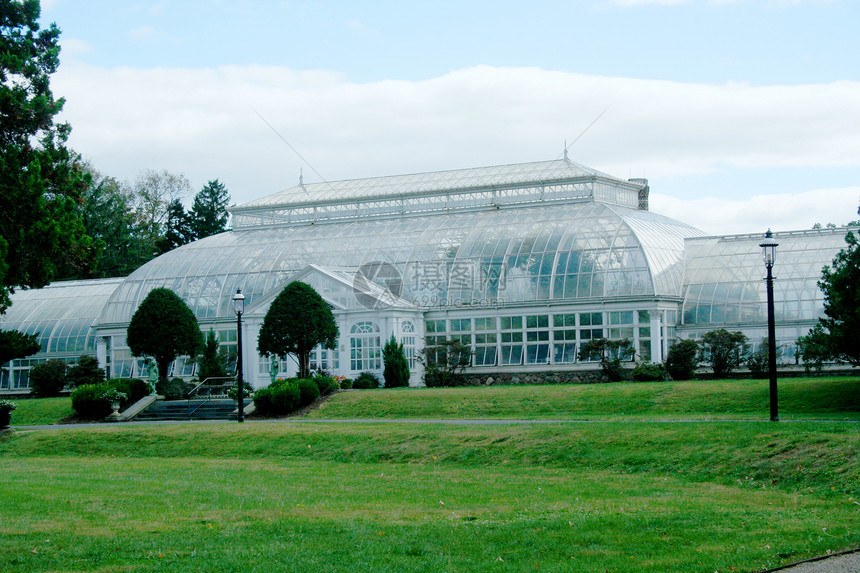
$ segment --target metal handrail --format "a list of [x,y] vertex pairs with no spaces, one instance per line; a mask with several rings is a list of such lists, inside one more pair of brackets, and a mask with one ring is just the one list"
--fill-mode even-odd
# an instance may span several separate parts
[[[200,398],[200,396],[196,396],[198,390],[210,381],[215,380],[229,380],[234,381],[236,377],[227,377],[210,377],[205,379],[199,383],[187,394],[188,406],[187,414],[189,418],[201,408],[212,400],[213,396],[211,392],[201,401],[192,407],[191,399],[194,397]],[[224,388],[228,384],[221,384],[219,388]]]
[[[206,385],[209,381],[214,380],[228,380],[235,381],[235,376],[229,376],[225,377],[211,377],[207,378],[200,382],[191,390],[187,393],[187,397],[190,399],[197,393],[202,386]],[[222,384],[221,386],[222,388],[227,385]]]

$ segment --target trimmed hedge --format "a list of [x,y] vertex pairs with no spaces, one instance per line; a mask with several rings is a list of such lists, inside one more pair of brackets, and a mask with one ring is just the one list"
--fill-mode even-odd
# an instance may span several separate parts
[[295,381],[299,389],[300,394],[300,398],[299,402],[301,408],[310,405],[319,398],[320,394],[319,387],[313,379],[299,379]]
[[149,385],[144,381],[136,379],[112,379],[99,384],[88,384],[80,386],[73,390],[71,394],[72,406],[78,417],[86,419],[100,419],[109,415],[111,411],[110,403],[106,400],[102,399],[102,395],[109,390],[113,389],[126,394],[127,398],[121,401],[120,410],[125,409],[150,393]]
[[286,415],[298,409],[300,402],[300,391],[298,386],[293,379],[285,380],[279,379],[267,387],[256,390],[253,397],[254,403],[258,412],[263,415]]
[[107,383],[101,384],[89,384],[80,386],[71,392],[72,406],[77,415],[82,418],[89,419],[99,419],[104,418],[110,414],[112,410],[109,402],[100,397],[113,387]]

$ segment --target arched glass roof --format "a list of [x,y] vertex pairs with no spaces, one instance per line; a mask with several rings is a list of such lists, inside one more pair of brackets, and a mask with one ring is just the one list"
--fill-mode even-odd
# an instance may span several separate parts
[[546,301],[576,301],[639,296],[681,297],[684,237],[703,235],[699,230],[656,214],[596,201],[446,213],[423,217],[390,218],[244,229],[223,233],[179,248],[151,261],[130,275],[113,294],[100,320],[103,324],[126,324],[147,293],[155,287],[169,287],[186,301],[200,320],[232,318],[230,296],[240,287],[249,305],[309,265],[354,272],[362,265],[375,262],[389,263],[401,274],[402,298],[417,306],[427,308],[460,305]]
[[[760,246],[763,234],[688,239],[687,254],[683,322],[687,325],[709,325],[759,323],[767,321],[766,271]],[[801,321],[814,321],[823,314],[823,294],[817,285],[823,267],[830,265],[836,253],[845,246],[844,237],[849,229],[840,228],[778,233],[773,234],[779,244],[773,269],[775,317],[778,322]]]
[[42,346],[41,353],[66,353],[76,357],[83,353],[93,354],[95,350],[95,335],[94,326],[108,298],[125,279],[112,279],[62,282],[53,283],[41,289],[19,290],[13,295],[13,303],[0,323],[5,330],[17,330],[26,334],[39,334],[38,341]]

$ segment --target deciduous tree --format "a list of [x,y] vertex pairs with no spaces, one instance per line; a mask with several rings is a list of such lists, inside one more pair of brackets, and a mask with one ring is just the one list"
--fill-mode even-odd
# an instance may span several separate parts
[[23,358],[35,354],[41,350],[41,345],[37,341],[37,334],[23,334],[14,330],[2,330],[0,333],[0,367],[4,367],[9,362],[14,359]]
[[719,329],[703,334],[701,341],[702,360],[711,362],[715,378],[719,378],[728,374],[743,363],[747,340],[746,335],[739,331],[730,332],[725,329]]

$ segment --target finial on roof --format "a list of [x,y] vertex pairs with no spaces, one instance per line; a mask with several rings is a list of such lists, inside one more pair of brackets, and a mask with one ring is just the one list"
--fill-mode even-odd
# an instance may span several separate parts
[[302,187],[303,187],[303,173],[302,168],[300,165],[300,169],[299,186]]
[[564,144],[564,148],[563,157],[565,161],[569,161],[568,156],[568,147],[565,139]]

